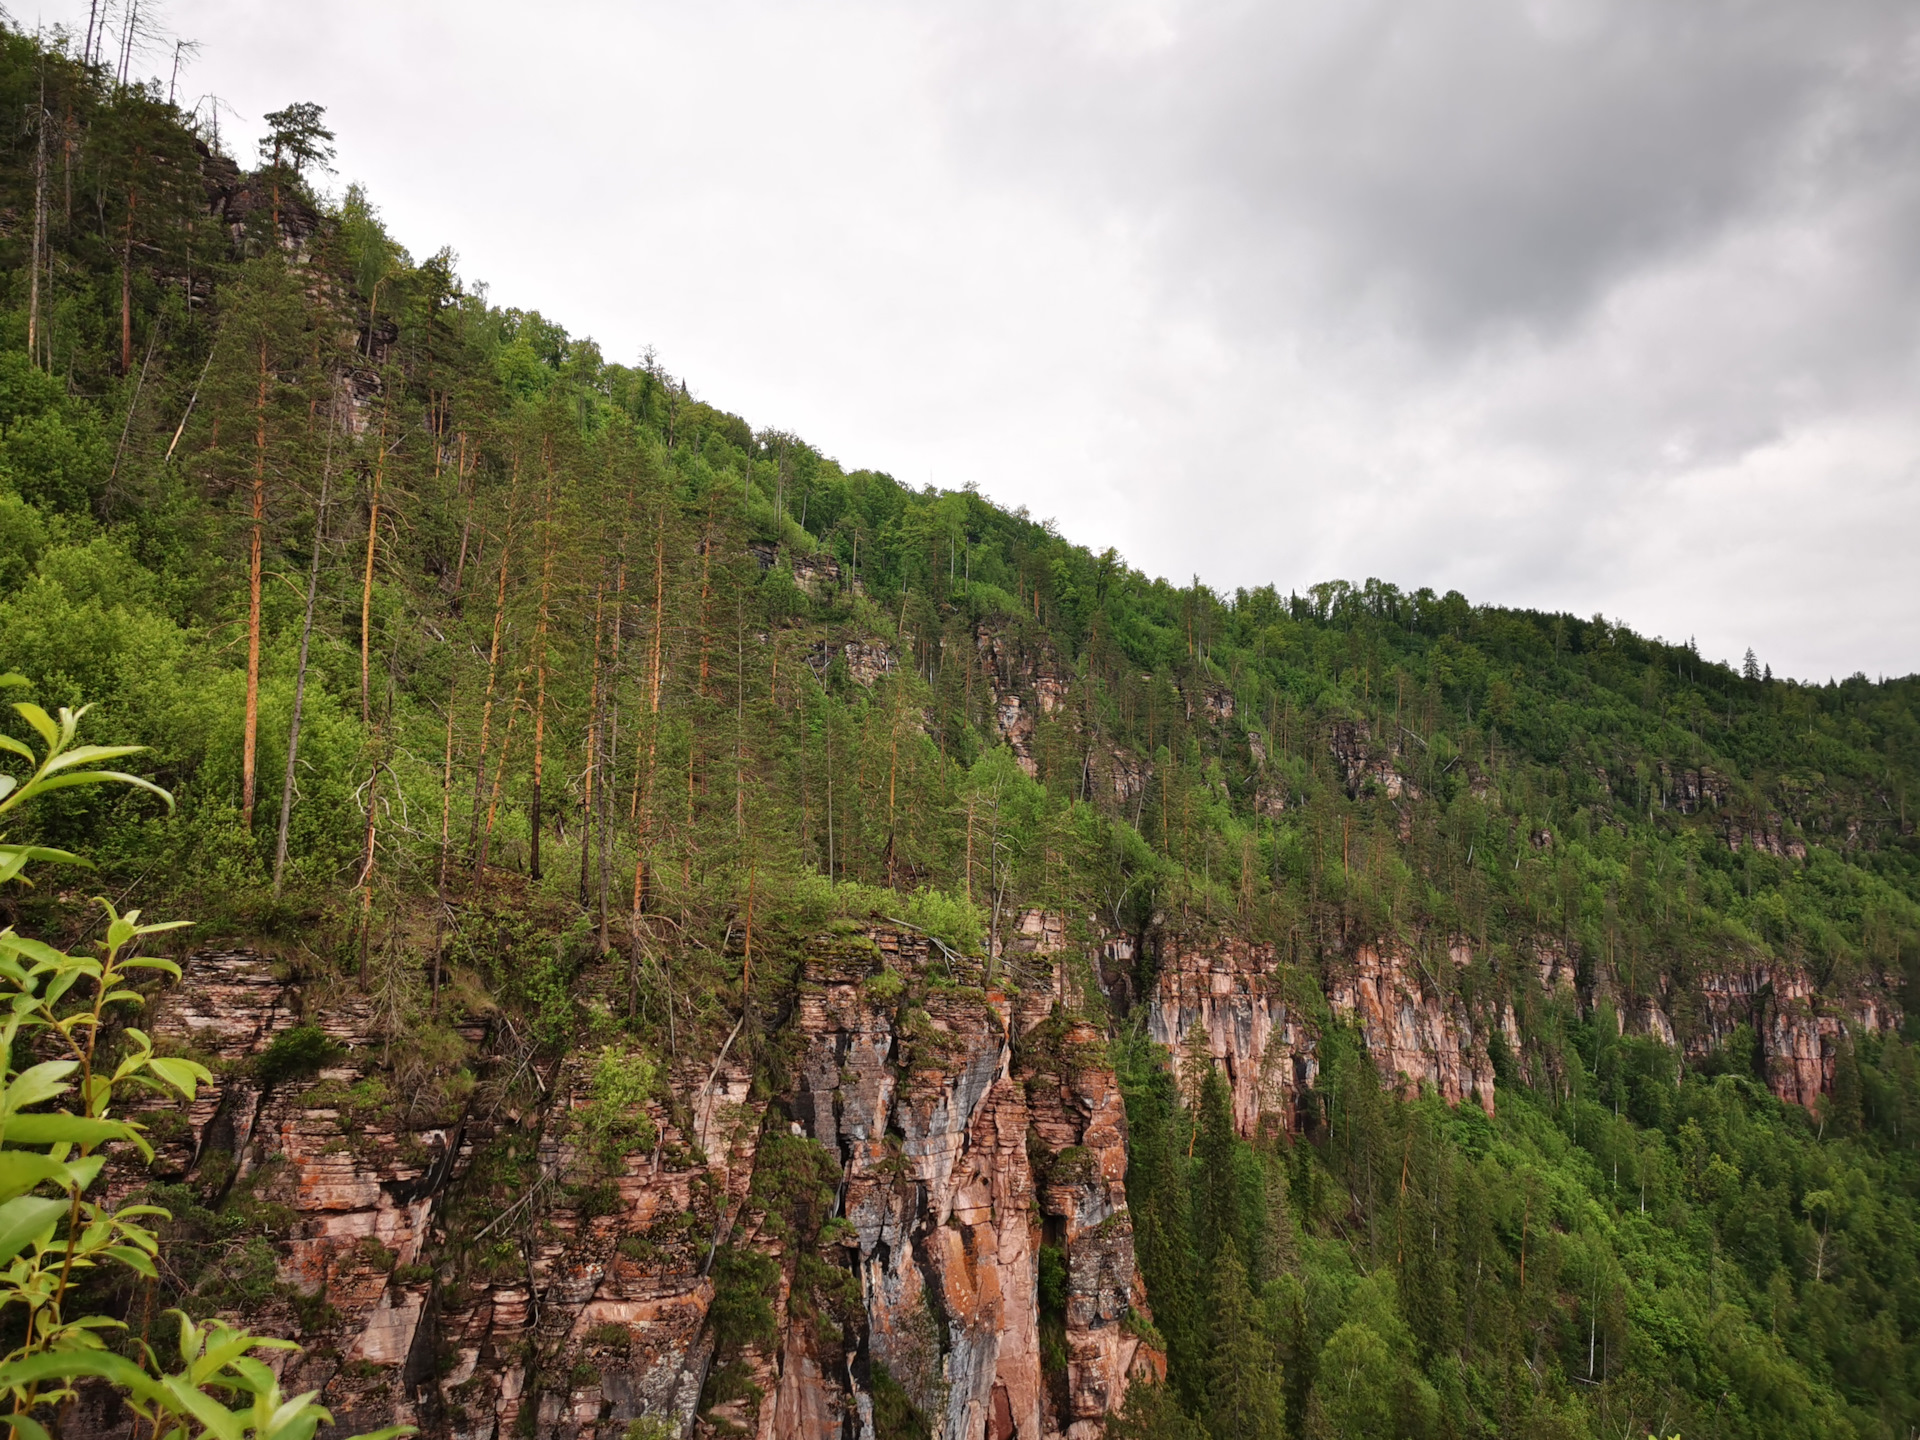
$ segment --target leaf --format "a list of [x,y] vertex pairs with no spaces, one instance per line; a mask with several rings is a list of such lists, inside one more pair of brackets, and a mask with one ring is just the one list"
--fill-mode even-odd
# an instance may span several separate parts
[[83,1191],[92,1183],[104,1161],[104,1156],[86,1157],[78,1161],[64,1162],[35,1151],[21,1150],[0,1150],[0,1202],[24,1194],[42,1183],[53,1182]]
[[32,1146],[51,1145],[64,1142],[79,1145],[94,1145],[116,1140],[140,1140],[134,1125],[124,1121],[77,1116],[62,1112],[31,1113],[6,1117],[4,1139],[11,1144]]
[[18,1412],[0,1414],[0,1424],[11,1426],[19,1440],[50,1440],[47,1431],[36,1421],[29,1416]]
[[69,1087],[64,1081],[79,1066],[75,1060],[41,1062],[21,1072],[7,1087],[4,1098],[4,1109],[8,1112],[20,1111],[30,1106],[46,1102],[66,1092]]
[[[262,1431],[263,1436],[280,1436],[287,1433],[302,1422],[318,1423],[325,1412],[315,1404],[316,1391],[310,1391],[288,1400],[277,1408],[269,1418]],[[308,1416],[309,1409],[322,1410],[320,1415]]]
[[112,746],[84,745],[65,752],[47,764],[44,773],[51,774],[78,764],[95,763],[142,752],[150,747],[136,745],[128,746]]
[[135,937],[135,917],[116,914],[111,903],[103,898],[100,903],[107,913],[110,921],[106,941],[107,950],[117,951]]
[[147,1068],[167,1084],[190,1100],[194,1098],[199,1084],[211,1082],[211,1073],[203,1064],[183,1059],[155,1056],[148,1059]]
[[123,772],[109,771],[85,771],[56,776],[52,778],[33,782],[24,793],[38,794],[74,786],[113,781],[146,790],[160,797],[171,807],[175,804],[171,793],[146,779]]
[[[178,980],[181,976],[181,967],[174,961],[158,958],[136,958],[121,962],[121,969],[150,969],[159,970]],[[194,922],[173,922],[179,926],[189,925]],[[171,926],[155,928],[175,928]]]
[[201,1423],[215,1440],[242,1440],[245,1429],[244,1416],[231,1411],[179,1376],[166,1376],[162,1383],[174,1399],[174,1408],[183,1410]]
[[55,1350],[44,1351],[0,1364],[0,1390],[15,1390],[47,1381],[99,1378],[124,1387],[140,1399],[166,1401],[166,1396],[152,1378],[136,1364],[122,1356],[106,1350]]
[[409,1436],[418,1433],[418,1427],[410,1425],[397,1425],[354,1437],[350,1440],[397,1440],[397,1437]]
[[0,1263],[6,1262],[38,1238],[51,1236],[53,1229],[70,1208],[69,1200],[30,1196],[21,1196],[0,1205]]
[[31,682],[24,676],[16,672],[7,672],[0,675],[0,688],[31,688]]
[[152,1260],[145,1252],[135,1247],[126,1245],[113,1245],[104,1248],[101,1253],[113,1257],[122,1264],[147,1278],[157,1278],[157,1272]]
[[30,748],[10,736],[0,733],[0,749],[18,754],[30,761],[35,761],[36,757]]
[[18,935],[9,930],[0,934],[0,952],[21,954],[44,965],[58,965],[69,960],[69,956],[42,942]]
[[29,861],[42,861],[48,863],[70,863],[93,869],[90,862],[71,853],[46,847],[0,844],[0,881],[16,879]]
[[43,708],[31,702],[16,702],[14,708],[42,737],[51,749],[57,749],[59,742],[59,730],[55,723]]

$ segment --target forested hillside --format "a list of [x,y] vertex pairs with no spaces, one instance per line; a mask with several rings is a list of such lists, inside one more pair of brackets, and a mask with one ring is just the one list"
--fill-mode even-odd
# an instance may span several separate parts
[[[1151,578],[973,490],[918,491],[724,411],[652,359],[625,366],[541,315],[493,306],[448,252],[409,256],[360,190],[324,194],[325,113],[302,104],[270,116],[263,168],[245,172],[157,94],[7,29],[0,82],[13,123],[0,141],[0,663],[45,710],[86,706],[81,739],[150,747],[123,765],[172,794],[99,784],[50,792],[3,837],[86,855],[0,889],[14,931],[78,953],[100,937],[94,893],[194,927],[150,944],[187,968],[138,1023],[214,1078],[197,1101],[138,1100],[157,1158],[119,1154],[100,1186],[165,1206],[159,1268],[86,1290],[121,1354],[170,1342],[170,1306],[304,1344],[292,1370],[349,1424],[406,1420],[435,1435],[1136,1436],[1910,1436],[1920,1424],[1920,1063],[1905,1028],[1920,960],[1920,678],[1813,685],[1719,663],[1611,620],[1501,609],[1372,580],[1231,593]],[[67,1412],[68,1433],[131,1433],[98,1396]]]

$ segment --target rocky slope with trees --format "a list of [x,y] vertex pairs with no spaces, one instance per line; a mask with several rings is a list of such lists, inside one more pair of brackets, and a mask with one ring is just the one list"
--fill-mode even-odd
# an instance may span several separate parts
[[[192,927],[115,942],[177,968],[142,971],[97,1044],[131,1068],[98,1096],[143,1131],[97,1135],[105,1166],[22,1181],[41,1275],[87,1204],[155,1207],[151,1260],[96,1265],[71,1283],[113,1362],[67,1399],[29,1385],[25,1290],[8,1290],[0,1384],[61,1434],[134,1435],[146,1375],[214,1318],[297,1344],[246,1383],[319,1394],[331,1435],[403,1422],[441,1437],[1040,1437],[1905,1436],[1920,1420],[1920,1076],[1907,1020],[1920,953],[1920,854],[1908,808],[1920,759],[1920,679],[1804,685],[1592,619],[1502,609],[1373,581],[1225,593],[1153,579],[973,490],[917,491],[718,409],[655,361],[623,366],[541,315],[492,306],[445,252],[416,261],[358,189],[319,191],[330,138],[317,105],[276,111],[251,173],[152,89],[11,29],[0,35],[0,89],[20,121],[0,144],[0,664],[30,708],[87,707],[80,738],[148,746],[130,765],[172,798],[116,783],[39,789],[0,840],[89,857],[0,887],[11,936],[79,957],[102,938],[94,893]],[[0,1151],[75,1099],[25,1087]],[[28,711],[7,712],[9,763],[37,754]],[[53,1053],[16,1039],[10,1083]]]

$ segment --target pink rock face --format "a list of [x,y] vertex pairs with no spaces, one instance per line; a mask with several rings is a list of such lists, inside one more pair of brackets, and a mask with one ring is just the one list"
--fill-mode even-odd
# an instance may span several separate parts
[[1331,728],[1328,738],[1329,748],[1342,773],[1348,794],[1357,797],[1367,790],[1376,790],[1390,799],[1418,799],[1420,791],[1401,772],[1402,749],[1398,742],[1384,745],[1376,743],[1370,728],[1364,721],[1337,721]]
[[[1236,1125],[1246,1134],[1254,1133],[1263,1115],[1273,1115],[1289,1130],[1294,1126],[1296,1098],[1317,1080],[1316,1035],[1284,997],[1284,981],[1271,948],[1224,936],[1205,944],[1168,934],[1147,1023],[1154,1040],[1178,1052],[1198,1025],[1232,1089]],[[1451,1104],[1474,1098],[1491,1114],[1494,1102],[1494,1076],[1484,1034],[1456,995],[1443,997],[1409,954],[1363,944],[1333,978],[1327,998],[1334,1013],[1351,1017],[1359,1026],[1383,1078],[1411,1094],[1428,1084]],[[1463,949],[1449,958],[1456,968],[1467,960]]]
[[1807,851],[1804,842],[1784,831],[1779,814],[1768,813],[1763,819],[1750,816],[1728,816],[1722,821],[1726,842],[1731,850],[1738,852],[1744,849],[1772,855],[1778,858],[1805,861]]
[[835,659],[842,658],[849,676],[855,683],[870,688],[881,678],[894,672],[898,663],[893,647],[878,641],[850,640],[837,645],[820,642],[813,645],[806,658],[810,669],[820,678],[824,680]]
[[[925,966],[926,942],[877,930],[866,953],[858,945],[810,960],[795,1026],[809,1041],[793,1108],[810,1135],[840,1156],[845,1168],[843,1212],[852,1223],[866,1303],[867,1349],[927,1414],[942,1437],[1055,1436],[1120,1408],[1138,1341],[1121,1329],[1136,1279],[1124,1197],[1124,1113],[1111,1071],[1086,1059],[1098,1053],[1098,1033],[1084,1026],[1071,1037],[1075,1064],[1032,1074],[1015,1068],[1017,1015],[1045,1017],[1051,1001],[937,989],[903,1031],[899,1013],[871,1001],[864,984],[883,958],[898,970]],[[1043,1376],[1039,1338],[1038,1253],[1046,1227],[1060,1232],[1068,1267],[1067,1374]],[[1046,956],[1058,949],[1058,920],[1035,911],[1016,927],[1026,956]],[[836,1413],[859,1412],[871,1401],[857,1391],[835,1404]],[[1045,1184],[1037,1184],[1030,1156],[1048,1157]]]
[[1335,979],[1329,999],[1333,1011],[1356,1016],[1382,1078],[1412,1096],[1428,1085],[1451,1105],[1474,1098],[1489,1114],[1493,1113],[1495,1080],[1484,1037],[1478,1035],[1458,994],[1442,997],[1411,955],[1398,949],[1361,945],[1355,952],[1351,970]]
[[1111,1071],[1097,1061],[1103,1037],[1092,1025],[1078,1021],[1047,1045],[1023,1047],[1021,1073],[1027,1094],[1031,1128],[1048,1160],[1038,1191],[1040,1208],[1067,1261],[1066,1344],[1068,1359],[1064,1406],[1053,1387],[1045,1391],[1047,1434],[1097,1435],[1105,1415],[1118,1410],[1141,1343],[1123,1327],[1136,1292],[1131,1223],[1125,1203],[1126,1139],[1124,1104]]
[[1897,981],[1891,976],[1876,977],[1845,996],[1823,996],[1806,970],[1786,963],[1758,963],[1702,976],[1698,984],[1699,1028],[1689,1035],[1684,1048],[1690,1060],[1702,1059],[1744,1023],[1754,1027],[1765,1061],[1769,1087],[1777,1097],[1811,1108],[1832,1085],[1835,1062],[1843,1035],[1897,1029],[1904,1017],[1894,998]]
[[[1051,643],[1042,638],[1030,640],[1012,633],[981,627],[975,635],[976,662],[989,697],[994,728],[1001,739],[1009,745],[1022,769],[1031,777],[1039,772],[1033,746],[1037,720],[1066,712],[1071,688],[1066,668]],[[1117,778],[1116,787],[1130,782]]]
[[[384,1085],[379,1064],[385,1048],[365,999],[348,993],[307,1012],[345,1051],[336,1066],[263,1088],[246,1065],[300,1018],[303,997],[258,954],[224,951],[190,956],[180,985],[162,995],[151,1018],[154,1034],[222,1063],[220,1077],[166,1124],[158,1109],[144,1114],[163,1139],[152,1173],[204,1184],[222,1168],[293,1219],[275,1246],[282,1285],[326,1303],[306,1316],[281,1298],[233,1318],[259,1333],[296,1339],[307,1348],[287,1364],[284,1380],[294,1391],[315,1387],[344,1430],[410,1421],[435,1434],[485,1440],[512,1433],[525,1406],[536,1405],[535,1435],[619,1438],[640,1414],[667,1415],[690,1424],[712,1347],[705,1331],[713,1284],[700,1272],[722,1203],[737,1204],[749,1181],[758,1113],[746,1104],[750,1075],[739,1065],[690,1064],[671,1078],[695,1118],[695,1135],[681,1136],[663,1105],[648,1107],[662,1139],[661,1153],[629,1155],[609,1182],[611,1213],[583,1214],[574,1187],[587,1176],[565,1116],[585,1099],[580,1062],[532,1066],[545,1104],[523,1117],[458,1103],[448,1115]],[[503,1260],[435,1293],[449,1215],[483,1149],[518,1133],[537,1160],[521,1207],[507,1200],[494,1232]],[[111,1183],[122,1197],[150,1176],[124,1164]],[[484,1047],[488,1032],[478,1023],[461,1030],[471,1046]],[[662,1164],[664,1152],[707,1157],[706,1163]],[[530,1376],[560,1377],[560,1385],[531,1390]],[[124,1435],[120,1421],[86,1433]],[[621,1241],[645,1242],[631,1255]],[[592,1383],[568,1384],[591,1370]]]
[[1288,1005],[1272,948],[1225,936],[1208,943],[1169,934],[1161,937],[1162,956],[1148,1016],[1149,1035],[1157,1042],[1179,1052],[1198,1025],[1213,1059],[1221,1065],[1232,1091],[1236,1123],[1243,1133],[1252,1134],[1263,1114],[1277,1115],[1291,1129],[1294,1097],[1313,1083],[1317,1073],[1313,1041],[1300,1016]]

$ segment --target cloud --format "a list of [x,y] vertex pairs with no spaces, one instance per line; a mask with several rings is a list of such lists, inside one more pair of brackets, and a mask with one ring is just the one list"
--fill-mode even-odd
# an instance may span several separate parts
[[983,0],[964,6],[719,0],[707,6],[342,1],[322,13],[240,0],[173,0],[172,25],[207,42],[198,72],[251,115],[298,97],[329,104],[345,178],[363,179],[416,254],[451,242],[498,302],[538,307],[623,358],[650,342],[709,399],[914,484],[972,482],[1156,573],[1288,588],[1335,575],[1460,588],[1476,599],[1607,614],[1730,657],[1751,644],[1783,674],[1920,669],[1920,589],[1906,579],[1920,524],[1913,456],[1920,453],[1920,12],[1877,0],[1537,0],[1224,3],[1220,0]]

